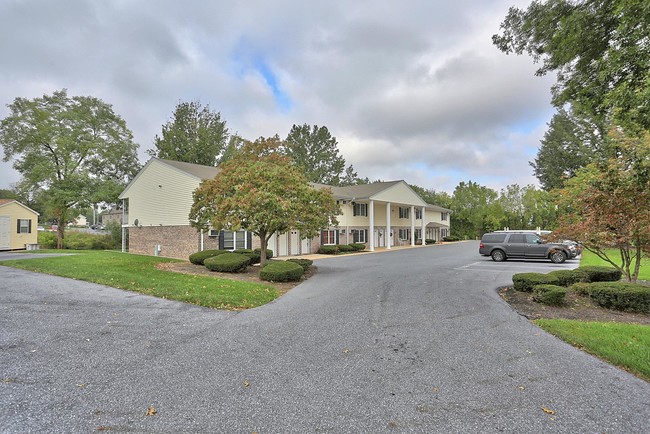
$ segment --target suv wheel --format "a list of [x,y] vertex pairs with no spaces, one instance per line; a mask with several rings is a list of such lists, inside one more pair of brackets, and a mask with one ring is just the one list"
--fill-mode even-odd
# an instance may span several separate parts
[[505,261],[506,257],[505,253],[501,250],[497,250],[499,249],[495,250],[491,253],[492,260],[496,262],[500,262]]
[[567,257],[565,253],[559,250],[557,250],[550,253],[550,260],[554,263],[558,263],[556,264],[562,263],[566,261]]

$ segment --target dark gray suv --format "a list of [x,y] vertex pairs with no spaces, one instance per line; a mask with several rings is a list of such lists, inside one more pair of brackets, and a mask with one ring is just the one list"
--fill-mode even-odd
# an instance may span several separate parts
[[479,248],[479,254],[486,256],[491,256],[494,261],[499,262],[511,258],[549,259],[555,263],[562,263],[571,258],[575,257],[574,251],[567,245],[554,243],[547,243],[542,240],[540,236],[534,233],[524,232],[507,232],[494,232],[483,235]]

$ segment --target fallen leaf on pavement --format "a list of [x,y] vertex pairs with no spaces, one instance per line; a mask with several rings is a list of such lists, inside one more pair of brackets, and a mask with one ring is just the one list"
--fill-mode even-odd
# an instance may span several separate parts
[[542,407],[542,409],[545,413],[553,415],[555,414],[555,411],[552,410],[545,407]]
[[146,416],[154,416],[157,412],[155,408],[153,407],[149,407],[146,412],[145,415]]

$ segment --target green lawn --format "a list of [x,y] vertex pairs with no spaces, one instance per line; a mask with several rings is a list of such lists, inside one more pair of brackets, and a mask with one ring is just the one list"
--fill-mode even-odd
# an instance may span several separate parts
[[[107,251],[59,251],[50,252],[63,253],[76,253],[69,256],[51,257],[4,261],[0,265],[8,266],[87,281],[168,299],[181,301],[207,307],[236,310],[250,308],[265,304],[277,298],[279,294],[272,286],[206,276],[189,275],[160,270],[155,267],[158,263],[179,261],[171,259]],[[38,251],[45,253],[49,251]]]
[[650,326],[644,325],[607,322],[587,322],[559,319],[540,319],[533,322],[548,332],[585,351],[633,373],[646,380],[650,381]]
[[[586,250],[584,250],[581,256],[581,260],[580,265],[583,266],[587,265],[612,266],[594,254]],[[641,266],[639,272],[639,280],[645,280],[650,281],[650,258],[642,258]],[[621,264],[620,253],[616,249],[612,249],[607,251],[609,257],[615,260],[619,264]]]

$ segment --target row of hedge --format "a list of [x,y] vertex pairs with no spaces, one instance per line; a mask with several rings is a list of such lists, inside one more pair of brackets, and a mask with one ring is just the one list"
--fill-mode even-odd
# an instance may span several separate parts
[[[189,261],[196,265],[204,265],[204,261],[209,258],[221,255],[227,253],[234,253],[247,256],[250,260],[250,265],[255,264],[260,262],[261,258],[261,249],[258,248],[253,250],[247,249],[238,249],[233,251],[223,250],[206,250],[194,253],[189,256]],[[267,248],[266,253],[267,260],[273,258],[273,251]]]
[[[203,265],[210,270],[217,272],[236,273],[245,271],[249,265],[255,264],[260,262],[261,249],[239,249],[234,251],[220,250],[206,250],[194,253],[189,258],[191,263],[199,265]],[[260,271],[260,279],[268,281],[280,282],[293,281],[298,281],[314,262],[310,260],[297,258],[284,261],[268,261]],[[271,250],[266,250],[267,258],[271,259],[273,254]]]
[[513,275],[513,281],[514,289],[526,292],[533,292],[533,300],[548,305],[564,305],[567,288],[575,293],[586,296],[600,306],[607,308],[628,311],[650,313],[650,286],[640,284],[620,282],[622,271],[610,267],[592,266],[584,266],[573,270],[557,270],[547,274],[535,273],[521,273]]
[[353,243],[351,244],[324,245],[320,247],[318,253],[323,254],[331,254],[333,255],[341,253],[346,253],[357,252],[365,250],[365,244],[359,243]]

